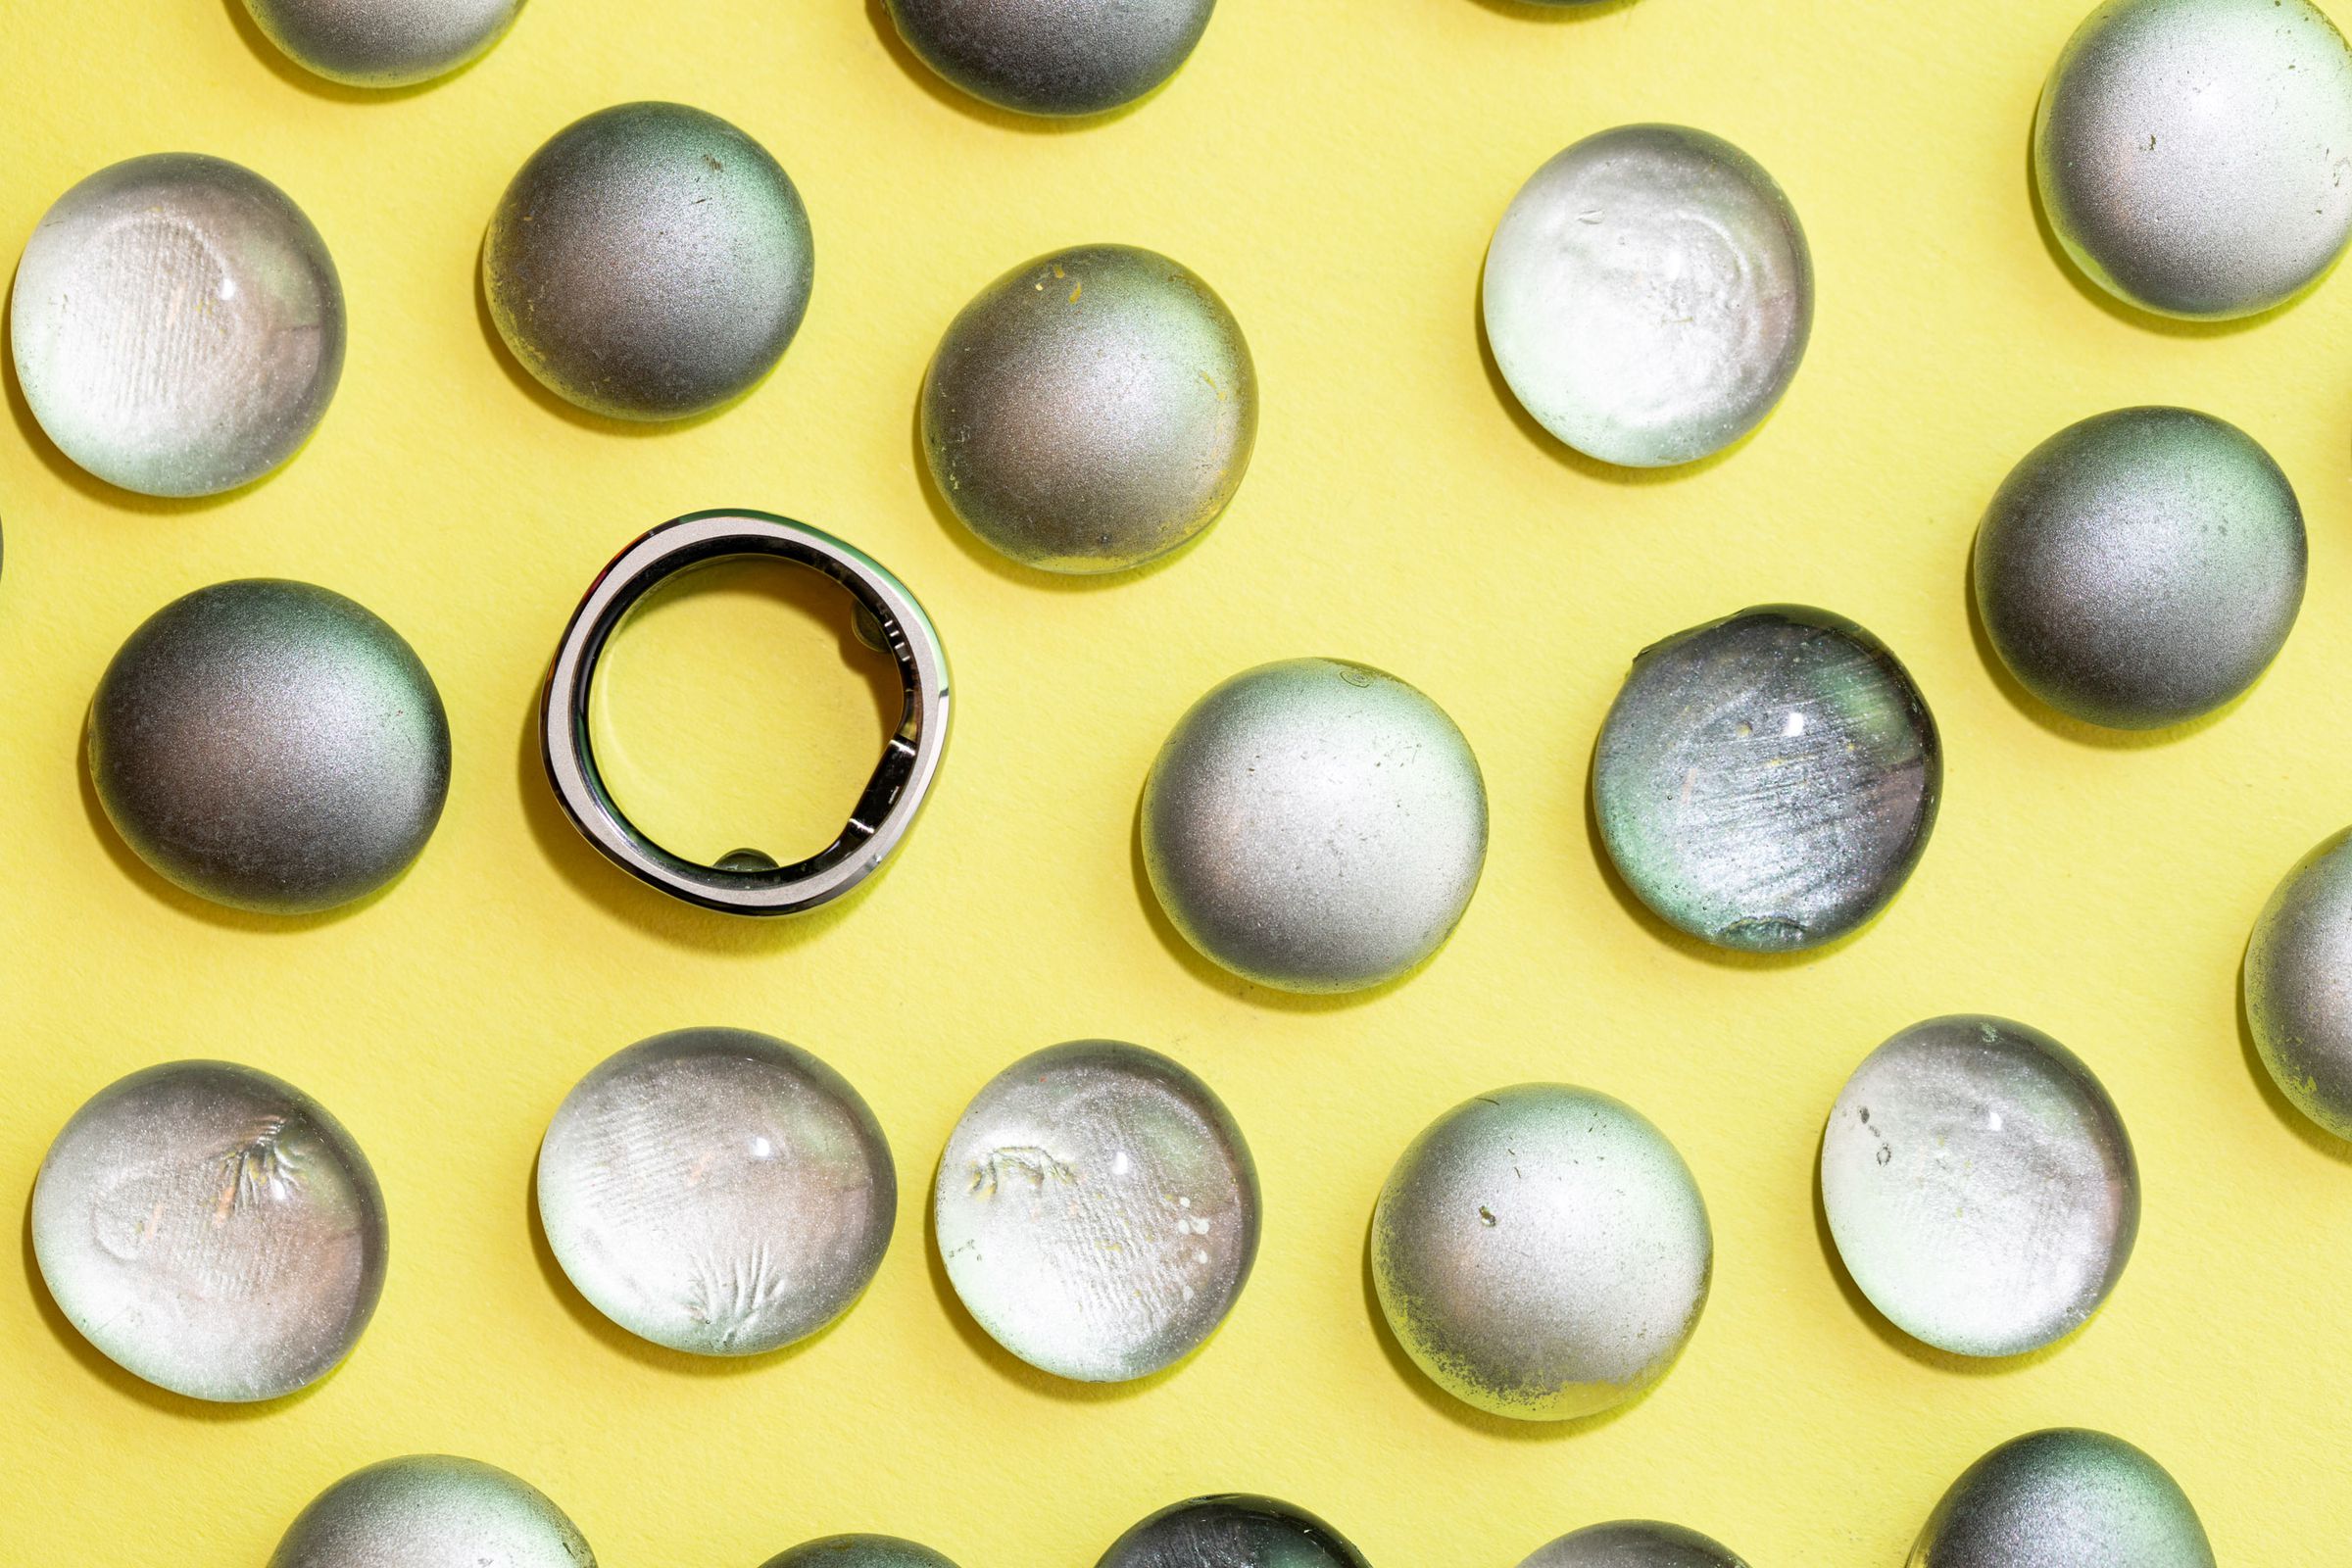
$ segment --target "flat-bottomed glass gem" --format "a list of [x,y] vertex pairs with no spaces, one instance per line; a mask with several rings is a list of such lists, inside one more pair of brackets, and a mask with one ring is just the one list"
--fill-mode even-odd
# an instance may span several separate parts
[[1782,953],[1820,946],[1858,928],[1892,899],[1923,854],[1938,804],[1942,772],[1939,738],[1924,699],[1902,665],[1875,636],[1843,618],[1802,606],[1755,608],[1667,639],[1640,654],[1603,725],[1592,767],[1593,811],[1611,863],[1642,902],[1671,926],[1724,948]]
[[1485,264],[1482,306],[1489,346],[1514,396],[1540,424],[1576,450],[1610,464],[1647,467],[1690,463],[1730,446],[1759,423],[1785,394],[1805,352],[1813,312],[1813,277],[1808,246],[1792,206],[1768,173],[1740,150],[1705,132],[1674,125],[1636,124],[1595,133],[1554,157],[1518,193],[1495,230]]
[[998,107],[1040,116],[1079,116],[1102,113],[1138,99],[1174,74],[1191,54],[1209,23],[1215,0],[886,0],[890,14],[904,41],[930,69],[958,89]]
[[1261,1228],[1257,1173],[1241,1130],[1210,1088],[1177,1062],[1137,1045],[1083,1040],[1049,1048],[1013,1064],[981,1091],[959,1120],[941,1158],[934,1200],[935,1237],[950,1280],[971,1317],[1006,1350],[1049,1373],[1083,1382],[1116,1382],[1142,1378],[1175,1363],[1206,1340],[1235,1305],[1254,1260]]
[[2052,1344],[2086,1321],[2111,1292],[2132,1252],[2139,1217],[2139,1183],[2132,1145],[2113,1103],[2087,1067],[2055,1040],[2024,1025],[1987,1015],[1958,1015],[1916,1023],[1878,1048],[1848,1078],[1823,1134],[1820,1168],[1822,1201],[1841,1260],[1856,1285],[1894,1326],[1936,1348],[1972,1356],[2014,1356]]
[[513,24],[523,0],[244,0],[260,29],[294,62],[322,77],[358,87],[388,88],[422,82],[454,71],[485,53]]
[[2258,1054],[2281,1092],[2296,1108],[2337,1138],[2352,1140],[2352,992],[2343,978],[2352,972],[2352,829],[2330,837],[2298,862],[2277,888],[2256,922],[2244,958],[2244,1006]]
[[1592,1416],[1636,1396],[1665,1375],[1697,1323],[1711,1279],[1712,1232],[1696,1182],[1672,1144],[1639,1112],[1602,1093],[1555,1084],[1526,1084],[1472,1099],[1439,1118],[1399,1156],[1377,1201],[1370,1236],[1373,1278],[1385,1317],[1399,1344],[1439,1388],[1491,1414],[1534,1422]]
[[266,1073],[224,1062],[195,1060],[153,1066],[109,1086],[78,1109],[54,1141],[41,1167],[30,1206],[31,1237],[41,1275],[60,1310],[94,1346],[125,1369],[165,1389],[200,1399],[241,1403],[277,1398],[322,1378],[352,1349],[373,1314],[384,1281],[388,1245],[384,1200],[365,1155],[339,1122],[308,1095]]
[[1297,1506],[1264,1496],[1226,1494],[1200,1497],[1162,1509],[1129,1530],[1104,1553],[1097,1568],[1368,1568],[1362,1555],[1329,1524]]
[[696,1027],[657,1036],[618,1053],[589,1073],[565,1098],[542,1142],[537,1200],[549,1245],[570,1280],[591,1303],[626,1330],[673,1349],[710,1355],[755,1355],[802,1340],[845,1312],[871,1280],[887,1249],[896,1213],[896,1173],[883,1133],[857,1091],[816,1057],[781,1041],[745,1030]]
[[113,165],[74,186],[44,215],[22,254],[10,310],[15,368],[27,404],[42,429],[69,459],[97,477],[127,490],[161,497],[196,497],[225,492],[259,478],[290,458],[321,420],[338,382],[345,352],[345,305],[337,270],[318,230],[282,190],[241,166],[200,154],[155,154]]
[[268,1568],[595,1568],[595,1556],[572,1522],[543,1494],[509,1472],[478,1461],[444,1455],[416,1455],[379,1462],[350,1474],[324,1491],[296,1518],[270,1560]]
[[952,1560],[927,1546],[898,1538],[867,1534],[849,1534],[813,1540],[792,1547],[770,1559],[762,1568],[957,1568]]
[[1519,1568],[1746,1568],[1745,1564],[1723,1545],[1696,1532],[1676,1525],[1651,1521],[1621,1521],[1590,1526],[1554,1541],[1526,1559]]
[[2013,1439],[1990,1451],[1964,1472],[1939,1501],[1913,1549],[1907,1568],[2213,1568],[2216,1558],[2192,1505],[2176,1481],[2152,1458],[2128,1443],[2100,1432],[2055,1428]]

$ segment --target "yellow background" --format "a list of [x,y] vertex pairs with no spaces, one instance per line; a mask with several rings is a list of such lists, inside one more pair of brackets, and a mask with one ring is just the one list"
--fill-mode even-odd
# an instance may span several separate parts
[[[229,156],[280,182],[327,236],[350,295],[350,361],[320,433],[276,478],[218,504],[149,505],[79,478],[36,434],[15,386],[0,448],[1,1191],[22,1201],[49,1137],[91,1091],[159,1058],[224,1055],[293,1078],[351,1126],[389,1193],[394,1263],[375,1326],[339,1375],[286,1406],[213,1410],[146,1391],[72,1336],[14,1249],[0,1271],[0,1555],[12,1562],[258,1564],[303,1502],[352,1466],[414,1449],[485,1457],[548,1490],[613,1568],[751,1564],[812,1534],[874,1528],[929,1541],[970,1568],[1087,1564],[1135,1518],[1197,1492],[1263,1490],[1322,1512],[1383,1568],[1507,1568],[1552,1535],[1615,1515],[1677,1518],[1770,1565],[1895,1565],[1942,1488],[1992,1443],[2048,1423],[2106,1427],[2157,1454],[2194,1496],[2225,1562],[2337,1561],[2352,1501],[2344,1270],[2352,1167],[2259,1080],[2236,1015],[2241,942],[2277,877],[2352,813],[2343,679],[2352,662],[2352,282],[2237,330],[2193,332],[2126,318],[2061,270],[2028,199],[2027,133],[2039,83],[2084,1],[1653,0],[1560,18],[1482,0],[1225,0],[1189,69],[1136,113],[1076,130],[1038,129],[960,102],[911,65],[868,0],[538,0],[485,64],[430,90],[378,98],[323,87],[273,58],[228,0],[11,5],[0,109],[0,234],[14,247],[69,184],[120,157],[176,148]],[[789,513],[868,548],[923,597],[956,662],[956,735],[930,809],[892,870],[845,911],[763,925],[697,913],[624,881],[557,816],[527,736],[544,661],[590,575],[630,536],[677,513],[726,504]],[[1631,654],[1647,641],[1750,603],[1819,602],[1884,635],[1926,689],[1948,746],[1943,816],[1910,889],[1862,939],[1813,960],[1742,963],[1694,953],[1635,916],[1599,865],[1584,804],[1590,742]],[[305,577],[360,597],[414,641],[450,707],[457,773],[438,837],[403,883],[346,917],[289,924],[213,910],[144,873],[97,817],[77,762],[84,704],[122,637],[172,596],[245,573]],[[525,1215],[537,1136],[579,1073],[641,1035],[701,1021],[760,1027],[817,1050],[864,1091],[896,1146],[904,1193],[896,1243],[871,1293],[833,1334],[757,1365],[688,1364],[609,1329],[562,1283]],[[1137,875],[1133,808],[1157,741],[1201,690],[1254,662],[1314,652],[1371,661],[1420,685],[1457,717],[1487,770],[1494,831],[1484,884],[1450,949],[1410,982],[1355,1003],[1298,1003],[1240,986],[1179,950]],[[1431,1117],[1478,1090],[1539,1077],[1598,1085],[1646,1110],[1695,1168],[1718,1231],[1715,1294],[1683,1363],[1646,1403],[1587,1430],[1501,1429],[1444,1401],[1402,1365],[1366,1305],[1364,1225],[1389,1162]],[[1473,317],[1482,247],[1511,193],[1545,157],[1595,128],[1655,118],[1718,131],[1775,172],[1810,231],[1821,288],[1811,354],[1777,417],[1728,461],[1652,478],[1601,471],[1534,434],[1483,362]],[[916,476],[911,419],[924,360],[953,313],[991,276],[1043,249],[1094,239],[1157,247],[1209,278],[1246,325],[1264,386],[1261,444],[1236,506],[1200,550],[1139,580],[1072,587],[1000,566],[941,516]],[[943,1294],[923,1224],[931,1162],[967,1096],[1020,1053],[1090,1033],[1169,1050],[1219,1089],[1253,1141],[1268,1205],[1258,1272],[1225,1330],[1193,1363],[1139,1392],[1053,1386],[994,1353]],[[2073,418],[2133,402],[2182,402],[2238,421],[2279,458],[2308,508],[2313,566],[2304,618],[2267,681],[2222,721],[2147,746],[2087,738],[2023,707],[1971,633],[1964,555],[1983,503],[2016,458]],[[1826,1253],[1811,1193],[1819,1123],[1850,1066],[1898,1026],[1960,1008],[2021,1016],[2072,1045],[2120,1102],[2144,1167],[2139,1251],[2090,1329],[2034,1365],[1968,1369],[1911,1348],[1863,1309]],[[723,416],[671,432],[602,429],[533,394],[486,334],[472,276],[485,219],[526,154],[582,112],[647,96],[695,102],[762,139],[800,183],[818,236],[814,307],[777,375]]]

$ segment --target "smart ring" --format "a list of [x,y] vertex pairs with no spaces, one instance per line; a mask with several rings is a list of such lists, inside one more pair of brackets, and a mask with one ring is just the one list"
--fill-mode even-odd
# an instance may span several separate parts
[[[557,800],[580,831],[606,857],[635,877],[686,902],[732,914],[772,915],[805,911],[844,895],[878,869],[906,836],[938,769],[949,734],[949,674],[944,649],[928,617],[906,586],[878,563],[842,541],[793,520],[755,512],[716,511],[686,515],[652,529],[621,552],[592,584],[564,632],[547,681],[540,717],[544,759]],[[710,866],[684,859],[654,843],[618,809],[598,768],[590,737],[587,701],[606,643],[633,606],[662,583],[683,572],[723,560],[770,556],[816,570],[843,586],[856,602],[860,640],[894,657],[906,695],[903,715],[846,825],[830,846],[809,858],[782,866],[757,850],[739,850]]]

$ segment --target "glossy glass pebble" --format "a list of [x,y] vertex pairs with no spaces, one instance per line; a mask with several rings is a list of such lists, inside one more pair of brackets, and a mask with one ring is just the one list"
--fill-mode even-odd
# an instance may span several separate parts
[[2064,429],[2031,452],[2002,483],[1979,527],[1973,561],[1975,591],[1987,635],[2007,667],[2030,692],[2058,710],[2091,723],[2133,729],[2175,724],[2215,710],[2252,686],[2279,651],[2297,617],[2305,587],[2307,547],[2302,511],[2284,474],[2259,444],[2231,424],[2182,408],[2132,408],[2094,416]]
[[1096,1568],[1369,1568],[1359,1551],[1326,1522],[1294,1505],[1263,1496],[1227,1494],[1195,1498],[1158,1511],[1126,1532],[1104,1554]]
[[999,107],[1040,116],[1078,116],[1104,112],[1138,99],[1173,75],[1190,56],[1209,23],[1215,0],[886,0],[890,14],[906,43],[926,65],[958,89]]
[[1747,1568],[1743,1561],[1710,1538],[1677,1525],[1651,1521],[1620,1521],[1588,1527],[1557,1539],[1523,1561],[1519,1568]]
[[1126,245],[1087,245],[1037,258],[992,282],[951,324],[929,366],[920,406],[923,448],[935,486],[958,518],[989,546],[1024,564],[1051,571],[1087,574],[1129,569],[1177,549],[1213,524],[1234,496],[1249,465],[1257,424],[1257,387],[1251,356],[1237,321],[1209,285],[1162,255]]
[[1913,1549],[1907,1568],[2215,1568],[2215,1557],[2194,1508],[2174,1479],[2149,1456],[2118,1438],[2082,1429],[2052,1429],[2016,1438],[1991,1450],[1963,1473],[1939,1501]]
[[555,393],[596,415],[626,420],[674,420],[716,409],[755,386],[780,360],[806,314],[813,280],[813,242],[808,215],[793,181],[762,146],[728,122],[684,105],[643,101],[598,111],[563,129],[529,159],[505,192],[491,220],[482,255],[484,287],[493,320],[514,358]]
[[1471,1099],[1437,1120],[1400,1155],[1380,1195],[1372,1221],[1371,1257],[1377,1298],[1398,1343],[1439,1388],[1481,1410],[1518,1420],[1556,1421],[1592,1415],[1634,1398],[1665,1375],[1696,1325],[1711,1281],[1712,1234],[1703,1200],[1688,1166],[1661,1132],[1632,1107],[1595,1091],[1554,1084],[1526,1084]]
[[1726,448],[1757,425],[1779,402],[1798,369],[1811,329],[1814,285],[1809,250],[1794,210],[1769,173],[1738,148],[1705,132],[1675,125],[1636,124],[1598,132],[1552,158],[1518,192],[1495,231],[1486,259],[1483,289],[1485,330],[1498,368],[1517,400],[1540,424],[1573,448],[1609,464],[1647,467],[1689,463]]
[[1940,798],[1940,739],[1924,699],[1903,666],[1876,637],[1848,620],[1808,607],[1769,605],[1676,635],[1641,653],[1603,723],[1591,782],[1599,834],[1614,866],[1641,901],[1670,925],[1720,947],[1755,952],[1783,952],[1822,946],[1858,928],[1891,901],[1923,854]]
[[941,1158],[934,1198],[935,1236],[949,1278],[972,1319],[1010,1353],[1052,1374],[1088,1383],[1140,1379],[1176,1363],[1206,1340],[1234,1306],[1253,1265],[1260,1233],[1260,1195],[1255,1167],[1240,1128],[1210,1088],[1174,1060],[1137,1046],[1108,1041],[1079,1041],[1046,1049],[1015,1063],[985,1087],[964,1111]]
[[382,88],[420,83],[454,71],[486,53],[514,21],[523,0],[244,0],[261,31],[292,60],[317,74],[349,85]]
[[2034,133],[2035,173],[2044,212],[2067,255],[2093,281],[2134,306],[2177,317],[2215,318],[2251,315],[2290,299],[2328,270],[2352,235],[2352,183],[2343,174],[2352,140],[2352,50],[2325,14],[2306,0],[2109,0],[2092,11],[2062,51],[2043,91]]
[[110,484],[156,497],[197,497],[232,490],[270,471],[295,454],[322,418],[340,376],[345,351],[345,306],[337,270],[317,228],[278,187],[239,165],[200,154],[156,154],[117,163],[74,185],[41,218],[20,260],[10,304],[14,361],[26,403],[48,438],[73,462]]
[[779,1040],[745,1030],[696,1027],[659,1035],[609,1057],[573,1088],[550,1124],[538,1161],[538,1204],[549,1245],[570,1280],[593,1305],[628,1331],[670,1348],[709,1355],[749,1355],[774,1349],[818,1331],[848,1309],[876,1273],[890,1240],[898,1202],[895,1169],[882,1130],[855,1089],[816,1057]]
[[762,1568],[957,1568],[949,1558],[931,1548],[899,1538],[866,1534],[849,1534],[815,1540],[794,1546],[770,1559]]
[[1226,680],[1194,705],[1165,741],[1147,779],[1141,808],[1142,850],[1151,886],[1174,927],[1200,953],[1247,980],[1291,992],[1331,993],[1362,989],[1403,976],[1440,950],[1464,913],[1483,868],[1489,820],[1483,778],[1466,739],[1443,710],[1412,686],[1371,666],[1330,659],[1298,659],[1262,665]]
[[202,588],[165,607],[136,629],[108,666],[92,703],[86,739],[90,777],[109,818],[126,843],[157,872],[187,891],[220,904],[278,914],[315,912],[359,899],[391,881],[419,855],[440,818],[451,767],[450,734],[438,691],[415,653],[396,631],[362,606],[322,587],[272,579],[244,579]]
[[2020,1023],[1984,1015],[1957,1015],[1912,1025],[1880,1047],[1850,1076],[1831,1113],[1821,1148],[1820,1179],[1824,1208],[1842,1262],[1856,1285],[1894,1326],[1936,1348],[1971,1356],[2013,1356],[2054,1343],[2086,1321],[2110,1294],[2133,1249],[2140,1206],[2138,1174],[2130,1139],[2110,1099],[2087,1067],[2054,1039]]
[[2276,889],[2257,920],[2245,955],[2243,980],[2245,1012],[2258,1054],[2283,1095],[2306,1116],[2337,1138],[2352,1140],[2352,991],[2343,981],[2352,971],[2352,829],[2333,835],[2300,859]]
[[115,1082],[77,1110],[50,1145],[30,1205],[30,1237],[41,1275],[59,1308],[92,1345],[126,1370],[169,1391],[205,1400],[246,1402],[277,1398],[322,1378],[351,1351],[373,1314],[384,1282],[388,1244],[384,1201],[369,1164],[347,1131],[316,1101],[276,1077],[232,1063],[195,1060],[154,1066]]
[[479,1461],[443,1455],[416,1455],[379,1462],[355,1472],[327,1488],[296,1518],[268,1563],[268,1568],[595,1568],[595,1556],[573,1523],[543,1494],[510,1473]]

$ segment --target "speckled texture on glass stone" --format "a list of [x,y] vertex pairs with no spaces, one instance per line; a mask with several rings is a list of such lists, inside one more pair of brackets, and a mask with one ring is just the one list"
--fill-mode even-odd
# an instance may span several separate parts
[[1712,1230],[1695,1180],[1670,1141],[1638,1111],[1605,1094],[1559,1084],[1526,1084],[1471,1099],[1437,1120],[1399,1157],[1380,1195],[1372,1220],[1371,1258],[1376,1293],[1396,1340],[1430,1378],[1453,1396],[1495,1415],[1539,1422],[1586,1417],[1632,1399],[1665,1375],[1697,1323],[1712,1276]]
[[1141,844],[1149,880],[1171,923],[1198,951],[1247,980],[1293,992],[1335,993],[1370,987],[1404,975],[1439,951],[1463,915],[1483,869],[1489,819],[1483,777],[1465,737],[1438,705],[1407,683],[1370,666],[1329,659],[1299,659],[1262,665],[1231,678],[1204,695],[1179,721],[1152,763],[1141,805]]
[[374,1312],[386,1273],[388,1239],[384,1201],[367,1158],[341,1124],[312,1098],[271,1075],[226,1062],[193,1060],[157,1065],[125,1077],[93,1097],[66,1123],[43,1160],[30,1207],[30,1234],[41,1275],[60,1310],[101,1352],[150,1383],[197,1399],[243,1402],[276,1398],[323,1378],[352,1349]]
[[2072,424],[2034,449],[2003,481],[1979,527],[1973,564],[1976,596],[1987,635],[2006,666],[2034,697],[2079,719],[2119,728],[2151,728],[2181,722],[2219,708],[2254,684],[2278,652],[2296,620],[2306,585],[2307,544],[2301,508],[2285,475],[2257,442],[2228,422],[2184,409],[2149,407],[2115,411]]
[[485,53],[502,36],[519,12],[522,0],[244,0],[262,32],[291,59],[316,74],[350,85],[386,89],[424,81],[454,71]]
[[313,912],[347,903],[385,885],[417,858],[439,819],[449,783],[452,751],[446,714],[430,676],[401,635],[365,608],[322,587],[271,579],[243,579],[198,590],[165,607],[133,632],[102,676],[88,719],[87,760],[97,796],[122,839],[157,872],[182,888],[218,903],[278,914]]
[[710,1355],[753,1355],[790,1344],[824,1327],[849,1308],[879,1268],[895,1222],[898,1184],[886,1140],[870,1109],[851,1085],[808,1051],[739,1028],[693,1028],[658,1035],[610,1056],[573,1088],[550,1124],[538,1162],[538,1204],[549,1245],[570,1280],[595,1307],[634,1334],[675,1349]]
[[1813,312],[1813,272],[1803,230],[1785,193],[1753,159],[1714,135],[1681,126],[1639,123],[1598,132],[1552,158],[1518,192],[1495,231],[1484,266],[1483,310],[1488,343],[1512,393],[1538,422],[1567,444],[1602,462],[1631,466],[1670,466],[1701,459],[1734,443],[1760,422],[1786,392],[1805,352]]
[[1250,352],[1231,312],[1207,284],[1163,255],[1125,245],[1087,245],[1037,258],[995,280],[954,319],[930,363],[921,399],[921,430],[926,460],[937,488],[956,516],[990,547],[1030,566],[1068,574],[1126,570],[1176,550],[1214,523],[1238,490],[1250,458],[1257,422],[1257,385]]
[[493,320],[514,357],[546,386],[582,409],[618,420],[672,420],[714,410],[757,384],[784,355],[808,309],[813,278],[813,241],[808,215],[793,181],[763,147],[725,120],[677,103],[640,102],[596,111],[561,131],[527,161],[504,194],[490,222],[482,257],[484,286]]
[[1523,1561],[1519,1568],[1747,1568],[1740,1558],[1711,1539],[1681,1526],[1653,1521],[1616,1521],[1580,1529],[1547,1544]]
[[1855,930],[1890,902],[1923,855],[1939,801],[1942,769],[1939,737],[1924,699],[1900,662],[1875,636],[1842,617],[1805,607],[1768,605],[1684,632],[1642,652],[1606,717],[1595,753],[1591,786],[1598,828],[1611,862],[1637,897],[1669,925],[1721,947],[1757,953],[1815,948]]
[[2231,318],[2262,311],[2293,297],[2331,267],[2352,231],[2352,51],[2326,14],[2306,0],[2109,0],[2092,11],[2060,54],[2042,95],[2034,133],[2035,178],[2050,226],[2071,259],[2092,281],[2144,310],[2190,318]]
[[958,89],[1003,108],[1042,116],[1077,116],[1106,112],[1141,97],[1174,74],[1191,54],[1209,23],[1215,0],[887,0],[889,12],[906,43],[926,65]]
[[790,1548],[768,1560],[762,1568],[957,1568],[952,1560],[927,1546],[899,1538],[868,1534],[846,1534],[810,1541]]
[[1296,1505],[1257,1495],[1224,1494],[1195,1498],[1158,1511],[1126,1532],[1104,1554],[1096,1568],[1369,1568],[1361,1554],[1330,1525]]
[[118,163],[74,185],[40,220],[23,253],[11,297],[13,355],[25,401],[45,433],[70,460],[108,483],[151,496],[193,497],[222,493],[257,479],[292,457],[322,418],[340,376],[345,351],[345,306],[337,271],[318,229],[277,186],[236,164],[199,154],[155,154]]
[[2331,836],[2298,861],[2275,890],[2256,922],[2244,958],[2244,1006],[2258,1054],[2282,1093],[2297,1109],[2337,1138],[2352,1140],[2352,829]]
[[2052,1429],[2016,1438],[1991,1450],[1963,1473],[1938,1503],[1908,1559],[1908,1568],[2215,1568],[2215,1556],[2190,1501],[2173,1478],[2149,1456],[2120,1439],[2084,1429]]
[[2141,1208],[2138,1176],[2130,1138],[2110,1099],[2089,1069],[2055,1040],[2021,1023],[1984,1015],[1956,1015],[1914,1024],[1879,1047],[1848,1079],[1830,1115],[1819,1160],[1823,1203],[1841,1260],[1856,1285],[1893,1325],[1939,1349],[1972,1356],[2014,1356],[2052,1344],[2086,1321],[2111,1292],[2132,1252]]
[[416,1455],[370,1464],[328,1487],[296,1518],[270,1560],[268,1568],[595,1568],[595,1556],[571,1521],[543,1494],[510,1473],[479,1461],[443,1455]]
[[963,1112],[941,1158],[934,1197],[935,1237],[950,1280],[971,1317],[1006,1350],[1049,1373],[1083,1382],[1140,1379],[1175,1363],[1206,1340],[1231,1310],[1250,1275],[1260,1236],[1260,1195],[1255,1167],[1240,1128],[1209,1087],[1176,1061],[1138,1046],[1082,1040],[1046,1049],[1018,1061],[986,1086]]

